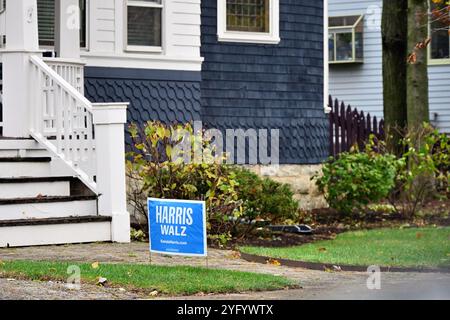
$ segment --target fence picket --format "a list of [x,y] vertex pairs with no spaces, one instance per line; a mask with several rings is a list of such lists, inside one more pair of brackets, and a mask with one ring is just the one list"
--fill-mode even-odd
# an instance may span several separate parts
[[330,94],[329,99],[329,105],[332,110],[329,115],[330,126],[329,131],[330,135],[329,140],[330,145],[329,148],[331,156],[336,156],[343,152],[349,151],[355,145],[357,145],[361,151],[372,133],[380,140],[384,140],[384,121],[382,118],[379,122],[376,116],[372,117],[370,113],[366,114],[356,108],[352,109],[350,105],[346,107],[345,103],[335,99]]

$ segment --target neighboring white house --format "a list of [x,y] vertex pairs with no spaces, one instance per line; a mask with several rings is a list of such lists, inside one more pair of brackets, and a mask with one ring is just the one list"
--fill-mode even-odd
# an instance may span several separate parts
[[[347,104],[375,115],[379,118],[383,116],[382,52],[381,29],[382,0],[362,0],[358,1],[338,0],[329,0],[330,31],[330,56],[336,51],[335,61],[330,57],[330,69],[329,91],[333,97],[343,101]],[[445,132],[450,132],[450,38],[447,32],[443,30],[443,33],[435,34],[429,52],[429,87],[430,117],[433,123]],[[344,28],[335,28],[330,25],[336,26],[348,22]],[[355,52],[360,55],[353,58],[352,51],[354,42]],[[355,37],[353,42],[351,30],[355,30]],[[362,19],[360,24],[355,21],[360,18]],[[352,23],[356,24],[354,29]]]

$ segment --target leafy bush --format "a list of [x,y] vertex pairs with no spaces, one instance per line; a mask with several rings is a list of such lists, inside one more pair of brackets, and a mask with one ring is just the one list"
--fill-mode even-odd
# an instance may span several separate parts
[[331,207],[348,214],[355,209],[362,209],[364,206],[386,200],[390,202],[394,212],[406,218],[413,218],[422,207],[426,204],[428,199],[436,194],[435,190],[447,192],[447,197],[450,190],[450,139],[446,134],[441,134],[429,125],[425,124],[419,128],[399,133],[404,137],[401,141],[402,156],[397,157],[390,153],[383,141],[378,141],[372,136],[363,152],[354,151],[340,155],[337,159],[332,159],[325,165],[321,176],[316,175],[316,183]]
[[[135,150],[127,154],[127,167],[129,182],[128,198],[135,211],[143,218],[147,219],[146,197],[169,199],[202,200],[206,202],[208,221],[208,232],[213,235],[228,234],[235,229],[236,219],[242,215],[242,202],[238,199],[236,175],[230,168],[208,158],[205,162],[190,161],[199,150],[206,155],[213,155],[209,142],[202,139],[202,143],[198,143],[200,133],[194,133],[191,124],[169,126],[159,122],[149,122],[142,128],[132,124],[129,131],[134,142]],[[191,147],[184,151],[177,147],[183,145]]]
[[280,183],[268,178],[262,178],[249,170],[244,168],[235,168],[236,179],[238,183],[237,189],[239,198],[243,200],[245,209],[243,217],[249,220],[259,219],[268,220],[274,223],[281,223],[288,219],[296,219],[299,203],[293,199],[294,194],[289,185]]
[[445,191],[449,191],[450,168],[449,153],[450,149],[449,140],[445,134],[441,134],[426,123],[421,127],[414,130],[410,130],[404,134],[404,138],[401,142],[405,151],[401,158],[403,165],[399,166],[396,181],[396,186],[391,193],[389,199],[391,203],[395,208],[396,212],[407,218],[411,218],[415,216],[420,209],[426,204],[428,199],[436,195],[436,190]]
[[355,152],[343,153],[336,159],[333,158],[323,166],[322,174],[314,177],[319,190],[324,193],[325,198],[330,206],[344,213],[350,213],[355,209],[359,210],[371,203],[377,202],[386,198],[394,187],[398,168],[402,166],[403,160],[397,160],[395,156],[390,154],[381,154],[367,150],[367,152]]
[[428,144],[433,146],[431,150],[432,154],[432,158],[435,165],[435,169],[437,184],[438,191],[443,191],[450,195],[450,138],[446,133],[441,133],[437,130],[433,130],[429,135]]

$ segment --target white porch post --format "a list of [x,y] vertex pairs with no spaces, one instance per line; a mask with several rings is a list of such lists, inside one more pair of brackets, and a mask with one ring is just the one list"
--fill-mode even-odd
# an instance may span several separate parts
[[6,0],[6,9],[5,13],[6,27],[6,49],[1,51],[3,67],[3,135],[11,137],[29,137],[29,120],[31,97],[31,86],[33,85],[30,81],[31,64],[29,60],[30,55],[37,54],[39,49],[38,36],[37,7],[37,0]]
[[97,186],[99,194],[98,209],[100,215],[108,216],[112,216],[112,241],[125,243],[130,242],[130,217],[127,211],[126,194],[125,165],[125,148],[124,125],[127,121],[126,110],[128,103],[113,103],[111,104],[94,104],[94,108],[93,119],[95,127],[96,154],[97,156]]
[[63,58],[80,59],[80,15],[79,0],[55,0],[55,50],[59,57]]

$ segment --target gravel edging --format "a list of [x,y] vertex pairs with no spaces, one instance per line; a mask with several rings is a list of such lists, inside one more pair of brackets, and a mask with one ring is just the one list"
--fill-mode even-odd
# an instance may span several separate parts
[[[270,257],[260,256],[246,253],[239,251],[242,259],[246,261],[255,263],[266,264],[272,260],[276,260],[284,266],[294,268],[300,268],[312,270],[323,271],[329,270],[334,271],[365,272],[367,272],[368,267],[360,266],[345,265],[329,264],[309,262],[300,261],[285,259],[281,259]],[[409,273],[413,272],[416,273],[450,273],[450,268],[424,268],[402,267],[380,267],[381,272],[400,272]]]

